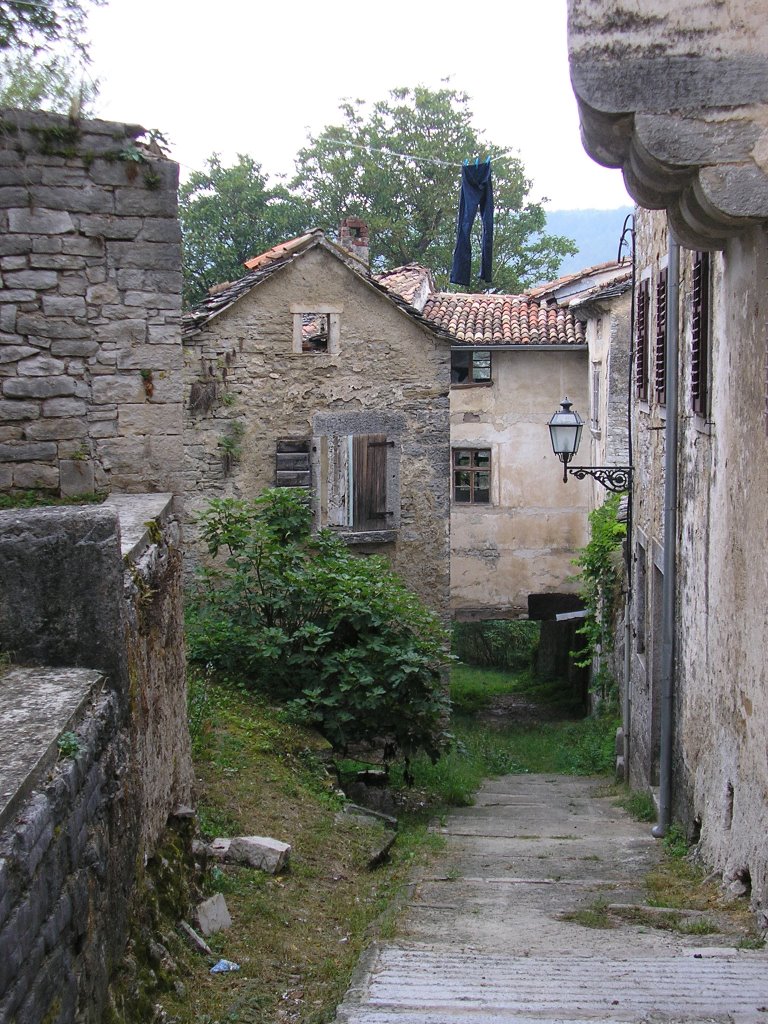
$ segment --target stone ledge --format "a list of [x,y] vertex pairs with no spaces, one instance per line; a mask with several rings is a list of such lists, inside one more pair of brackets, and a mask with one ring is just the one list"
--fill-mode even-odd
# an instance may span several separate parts
[[161,528],[171,515],[174,498],[172,493],[166,492],[155,494],[113,494],[105,500],[104,505],[113,509],[117,514],[120,522],[121,544],[121,553],[124,558],[129,557],[136,560],[154,541],[149,523],[156,523]]
[[15,667],[0,678],[0,821],[0,830],[5,826],[40,778],[44,770],[55,763],[58,757],[57,741],[61,734],[71,729],[89,703],[105,684],[105,676],[100,672],[83,668]]

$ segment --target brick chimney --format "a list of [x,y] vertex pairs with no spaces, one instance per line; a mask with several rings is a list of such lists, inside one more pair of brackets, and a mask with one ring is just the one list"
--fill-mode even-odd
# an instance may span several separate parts
[[339,243],[342,247],[362,261],[367,267],[369,263],[369,232],[367,224],[359,218],[351,216],[343,219],[340,226]]

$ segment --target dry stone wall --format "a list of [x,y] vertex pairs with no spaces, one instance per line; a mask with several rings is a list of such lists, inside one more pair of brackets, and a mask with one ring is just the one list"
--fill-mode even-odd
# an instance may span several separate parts
[[180,231],[176,216],[178,166],[135,141],[145,132],[141,127],[98,121],[69,122],[65,117],[0,109],[0,492],[41,488],[71,495],[94,491],[181,491],[182,423],[178,382],[181,371],[180,320],[181,270]]

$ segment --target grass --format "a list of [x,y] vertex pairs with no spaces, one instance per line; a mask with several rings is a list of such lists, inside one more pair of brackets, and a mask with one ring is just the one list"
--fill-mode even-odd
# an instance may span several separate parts
[[75,496],[61,497],[47,491],[31,490],[4,494],[0,494],[0,511],[18,508],[28,508],[48,506],[65,506],[103,503],[107,496],[107,493],[97,492],[81,494]]
[[578,703],[560,680],[539,680],[529,669],[513,672],[476,667],[459,662],[453,665],[451,676],[451,697],[454,713],[467,715],[488,708],[496,698],[511,695],[521,696],[535,703],[546,705],[554,712],[569,717],[580,713]]
[[636,820],[644,822],[655,822],[657,818],[657,812],[655,803],[650,793],[639,790],[630,791],[625,789],[624,793],[615,802],[617,806],[621,806]]

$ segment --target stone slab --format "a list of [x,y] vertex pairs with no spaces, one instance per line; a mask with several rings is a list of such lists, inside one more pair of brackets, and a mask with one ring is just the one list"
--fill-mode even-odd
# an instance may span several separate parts
[[206,937],[231,927],[232,921],[224,896],[220,892],[216,894],[199,904],[196,909],[196,917],[199,928],[202,933]]
[[10,820],[21,802],[33,788],[44,770],[58,759],[57,740],[62,733],[71,729],[84,709],[104,684],[105,678],[99,671],[76,668],[17,667],[0,676],[0,824],[0,829]]

